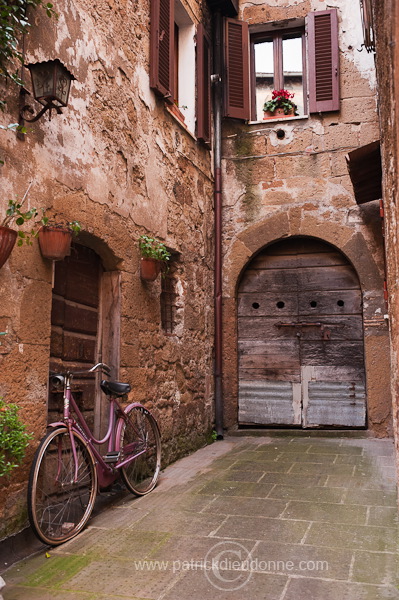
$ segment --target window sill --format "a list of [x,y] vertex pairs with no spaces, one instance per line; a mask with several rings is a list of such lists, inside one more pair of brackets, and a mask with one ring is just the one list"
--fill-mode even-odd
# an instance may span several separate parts
[[184,118],[181,112],[177,109],[175,113],[175,109],[171,108],[170,109],[168,105],[165,105],[165,109],[171,116],[180,127],[186,132],[187,132],[194,141],[198,141],[195,135],[190,131],[184,121],[176,114],[177,112],[181,114],[183,118]]
[[278,117],[274,118],[270,118],[266,120],[254,121],[248,121],[247,124],[250,125],[255,125],[273,123],[279,122],[279,123],[301,120],[305,120],[309,118],[309,115],[303,115],[301,116],[296,116],[280,118]]

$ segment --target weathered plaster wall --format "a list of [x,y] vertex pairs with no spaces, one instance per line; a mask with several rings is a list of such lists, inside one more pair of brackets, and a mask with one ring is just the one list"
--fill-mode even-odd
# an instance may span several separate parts
[[[365,51],[359,52],[362,40],[359,4],[342,1],[326,2],[305,0],[297,2],[271,0],[266,4],[260,1],[240,3],[240,16],[251,24],[305,17],[309,11],[337,7],[339,12],[340,83],[341,111],[281,121],[245,125],[231,121],[225,123],[223,133],[224,221],[225,262],[224,267],[225,328],[224,357],[225,418],[227,427],[237,423],[237,365],[236,288],[240,274],[253,255],[272,241],[291,235],[308,235],[330,242],[343,252],[357,269],[363,293],[364,308],[365,350],[368,402],[368,426],[375,435],[386,436],[392,432],[389,395],[389,358],[387,325],[383,318],[386,311],[383,295],[383,253],[378,201],[359,207],[355,202],[345,160],[348,151],[379,139],[373,59]],[[285,132],[282,140],[277,135],[278,130]]]
[[[22,197],[30,181],[34,180],[28,202],[65,220],[79,219],[85,231],[84,243],[94,248],[101,256],[106,268],[120,270],[122,283],[120,380],[129,380],[133,388],[129,401],[141,401],[154,411],[162,432],[165,464],[204,443],[213,423],[211,346],[213,342],[212,295],[212,179],[210,155],[165,109],[164,105],[149,88],[149,2],[59,0],[57,4],[58,19],[48,19],[41,10],[35,12],[32,30],[26,41],[26,62],[59,57],[78,78],[72,85],[70,104],[61,115],[29,125],[25,141],[20,141],[13,132],[2,133],[0,151],[5,163],[1,170],[0,209],[4,210],[9,198]],[[25,520],[25,497],[29,463],[39,439],[45,433],[52,282],[52,265],[41,257],[35,240],[32,247],[15,248],[9,260],[0,271],[0,331],[7,331],[0,347],[0,395],[19,404],[21,417],[35,437],[29,448],[25,463],[10,480],[1,482],[0,503],[0,538],[22,526]],[[160,281],[145,285],[139,278],[138,236],[144,233],[157,236],[180,255],[178,268],[181,323],[176,335],[166,336],[160,326]],[[17,121],[18,88],[7,85],[8,113],[1,117],[4,123]],[[183,3],[195,22],[203,19],[201,2],[190,0]]]
[[385,234],[387,265],[387,280],[389,299],[390,334],[391,342],[391,362],[392,366],[391,385],[393,404],[394,429],[397,454],[397,478],[399,482],[399,376],[398,367],[399,345],[399,296],[398,292],[399,270],[398,241],[398,166],[399,154],[398,150],[397,101],[397,96],[399,92],[399,25],[397,5],[390,0],[385,0],[380,3],[374,3],[374,14],[376,37],[376,63],[378,87],[378,98],[383,170],[383,191],[385,211]]

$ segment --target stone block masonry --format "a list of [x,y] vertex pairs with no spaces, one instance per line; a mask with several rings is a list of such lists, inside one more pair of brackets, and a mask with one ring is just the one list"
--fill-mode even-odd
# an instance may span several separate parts
[[[248,352],[250,376],[264,386],[303,385],[299,371],[291,372],[274,363],[283,351],[277,344],[283,339],[274,327],[264,336],[252,337],[252,350],[245,345],[246,333],[244,319],[241,333],[237,332],[237,318],[243,298],[239,299],[237,290],[245,277],[254,279],[254,286],[259,296],[257,304],[284,302],[280,321],[311,320],[312,312],[302,312],[300,317],[288,312],[288,297],[282,299],[276,272],[270,288],[256,283],[260,277],[256,257],[274,243],[292,239],[330,243],[332,252],[340,252],[355,267],[363,299],[363,326],[367,412],[367,427],[375,436],[392,436],[392,415],[389,384],[390,370],[388,328],[383,316],[386,312],[383,290],[384,284],[384,255],[378,201],[360,206],[356,204],[345,158],[349,151],[379,138],[375,71],[372,57],[365,52],[357,52],[362,35],[359,7],[354,4],[338,1],[330,3],[313,0],[298,3],[287,0],[282,3],[275,1],[251,4],[239,2],[239,17],[250,24],[250,32],[255,36],[265,29],[265,39],[281,29],[283,39],[292,24],[296,31],[304,27],[307,16],[310,12],[336,9],[338,22],[339,72],[339,110],[310,113],[305,105],[304,115],[294,118],[243,123],[237,120],[225,120],[223,128],[223,161],[224,302],[231,312],[225,322],[224,339],[224,381],[226,426],[237,425],[240,406],[240,378],[238,372],[240,353]],[[260,310],[247,316],[247,327],[260,330],[271,316],[263,313],[265,320],[262,326]],[[299,298],[307,290],[314,295],[316,287],[304,282],[301,288],[289,290]],[[257,398],[256,408],[263,416],[269,412],[266,400]],[[279,266],[280,280],[289,266],[288,249]],[[307,361],[313,366],[320,364],[303,353],[297,358],[302,366]],[[328,368],[328,342],[322,353]],[[283,343],[295,344],[288,334]],[[315,320],[328,321],[321,313]],[[291,282],[296,279],[292,263]],[[307,76],[311,67],[308,53]],[[381,360],[375,361],[376,352]]]
[[[212,176],[210,151],[167,111],[165,103],[150,90],[150,3],[67,0],[57,2],[58,19],[49,19],[41,8],[32,12],[32,26],[25,42],[25,63],[34,62],[57,55],[76,77],[72,85],[69,107],[50,121],[42,119],[30,126],[24,140],[17,139],[13,131],[1,132],[2,186],[0,206],[4,211],[10,198],[21,198],[30,181],[34,180],[27,203],[61,222],[79,220],[83,231],[76,241],[98,257],[98,306],[84,308],[90,315],[98,309],[99,322],[94,354],[82,364],[67,352],[67,336],[73,349],[85,348],[88,336],[81,318],[70,324],[66,335],[65,324],[71,311],[81,309],[73,290],[76,279],[84,288],[87,276],[70,274],[63,313],[50,323],[55,304],[61,301],[60,290],[54,291],[54,265],[41,257],[36,239],[31,247],[16,248],[0,273],[0,311],[1,331],[7,331],[6,342],[0,348],[0,395],[21,406],[20,415],[34,436],[23,465],[11,479],[0,483],[0,539],[26,526],[26,491],[29,468],[35,450],[46,429],[49,362],[66,364],[83,368],[100,360],[112,362],[114,378],[132,383],[129,402],[140,401],[153,411],[161,427],[164,465],[205,444],[213,425],[212,334],[213,256]],[[138,239],[142,233],[161,239],[174,254],[175,330],[165,334],[161,318],[161,278],[149,285],[140,281]],[[6,122],[16,122],[18,113],[19,88],[11,84],[0,88],[7,101]],[[210,19],[203,1],[192,0],[181,3],[195,25]],[[90,408],[96,405],[94,422],[101,427],[101,415],[106,409],[106,400],[90,395]]]

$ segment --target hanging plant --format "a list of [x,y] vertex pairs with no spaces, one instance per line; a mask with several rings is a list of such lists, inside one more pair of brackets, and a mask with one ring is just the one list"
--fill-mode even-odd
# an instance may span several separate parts
[[157,239],[143,234],[139,239],[139,247],[141,255],[140,268],[140,275],[143,280],[148,281],[154,281],[158,276],[161,270],[162,266],[164,266],[164,271],[167,271],[166,265],[170,258],[171,254],[163,243]]
[[5,215],[0,223],[0,269],[9,257],[18,237],[17,245],[21,246],[24,242],[28,245],[32,245],[32,238],[37,236],[37,232],[33,228],[29,233],[20,229],[16,230],[10,226],[13,225],[20,227],[37,215],[37,209],[34,207],[26,211],[23,210],[23,206],[30,188],[33,183],[33,180],[28,187],[21,201],[15,200],[9,200],[5,213]]
[[9,475],[11,471],[20,465],[25,455],[25,451],[33,435],[26,433],[26,426],[20,420],[18,416],[19,407],[15,404],[7,404],[0,396],[0,478]]
[[41,220],[42,227],[40,229],[38,234],[39,238],[39,244],[42,256],[50,260],[61,260],[70,254],[70,250],[72,238],[73,235],[77,236],[81,229],[81,224],[77,221],[72,221],[67,223],[51,222],[48,217],[43,216]]

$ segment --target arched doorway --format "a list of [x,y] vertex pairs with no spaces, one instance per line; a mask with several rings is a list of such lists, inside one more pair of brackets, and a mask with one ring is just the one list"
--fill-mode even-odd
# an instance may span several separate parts
[[365,427],[366,420],[365,376],[363,338],[362,297],[358,277],[353,267],[335,247],[313,238],[294,237],[270,245],[250,262],[241,279],[238,291],[239,418],[239,423],[244,424],[347,427]]
[[[120,295],[120,275],[118,271],[106,271],[100,256],[93,249],[75,242],[71,249],[71,254],[63,260],[54,263],[54,273],[51,320],[50,371],[62,372],[68,369],[75,371],[84,371],[97,362],[105,362],[113,368],[113,376],[117,378],[119,367]],[[84,374],[74,378],[74,396],[89,425],[94,428],[96,435],[104,433],[107,416],[107,403],[103,401],[99,390],[98,381],[100,374],[92,375]],[[49,422],[58,420],[62,414],[62,393],[49,389],[48,416]]]

